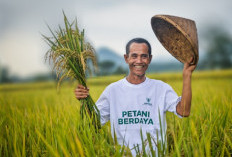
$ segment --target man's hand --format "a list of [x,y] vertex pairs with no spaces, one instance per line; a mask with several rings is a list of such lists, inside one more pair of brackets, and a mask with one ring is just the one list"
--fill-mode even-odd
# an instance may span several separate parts
[[76,89],[74,91],[75,96],[78,100],[86,98],[89,94],[89,89],[85,87],[82,85],[78,85]]
[[193,57],[192,56],[190,60],[189,61],[189,62],[184,63],[183,73],[183,77],[186,77],[191,76],[192,73],[195,69],[197,65],[195,64],[196,65],[191,64],[193,60]]

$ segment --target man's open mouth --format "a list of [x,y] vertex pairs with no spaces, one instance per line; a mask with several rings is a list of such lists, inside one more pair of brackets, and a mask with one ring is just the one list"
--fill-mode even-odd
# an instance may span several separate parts
[[141,65],[134,65],[135,68],[139,70],[143,68],[145,66]]

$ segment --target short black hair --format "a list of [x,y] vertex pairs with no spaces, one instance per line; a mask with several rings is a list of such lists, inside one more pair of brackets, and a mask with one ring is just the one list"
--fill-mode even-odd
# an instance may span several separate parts
[[129,55],[130,47],[131,44],[134,43],[145,43],[148,47],[148,52],[150,57],[151,55],[151,46],[149,42],[145,39],[141,38],[136,38],[132,39],[127,43],[126,48],[126,54]]

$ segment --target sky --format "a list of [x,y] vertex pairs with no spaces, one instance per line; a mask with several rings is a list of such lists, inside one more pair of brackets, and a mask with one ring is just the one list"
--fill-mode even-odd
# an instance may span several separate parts
[[174,0],[111,0],[25,0],[0,0],[0,67],[3,65],[8,67],[11,75],[16,75],[21,77],[25,77],[40,73],[45,73],[51,71],[50,66],[44,60],[44,55],[49,48],[43,39],[41,35],[51,36],[46,23],[54,30],[58,28],[56,27],[63,24],[63,18],[62,9],[66,14],[70,22],[76,17],[78,21],[79,27],[85,29],[87,39],[91,42],[95,49],[105,46],[116,52],[122,56],[125,52],[125,45],[131,38],[140,37],[147,39],[151,43],[153,51],[153,61],[170,61],[174,59],[162,46],[157,39],[152,30],[150,22],[152,16],[159,14],[165,14],[178,16],[188,18],[194,20],[197,26],[199,39],[199,53],[205,53],[204,39],[202,37],[204,30],[213,25],[219,25],[228,30],[232,35],[232,21],[229,16],[232,15],[232,0],[222,0],[218,1],[214,0]]

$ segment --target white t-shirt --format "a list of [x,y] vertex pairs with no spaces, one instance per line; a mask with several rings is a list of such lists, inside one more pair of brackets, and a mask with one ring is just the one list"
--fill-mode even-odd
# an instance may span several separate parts
[[[114,137],[114,129],[117,136],[117,140],[120,145],[126,145],[131,149],[138,144],[141,146],[141,129],[143,134],[143,138],[145,141],[147,137],[146,132],[150,133],[157,142],[157,136],[161,140],[165,141],[166,125],[166,111],[172,112],[179,116],[176,112],[176,106],[181,99],[174,91],[169,85],[159,80],[150,79],[146,77],[145,81],[137,85],[129,83],[125,78],[111,84],[105,89],[96,103],[101,115],[101,124],[103,125],[110,120],[111,124],[111,132]],[[162,138],[161,135],[161,130],[160,126],[162,126]],[[154,151],[156,147],[154,143]],[[132,155],[134,153],[132,149]]]

